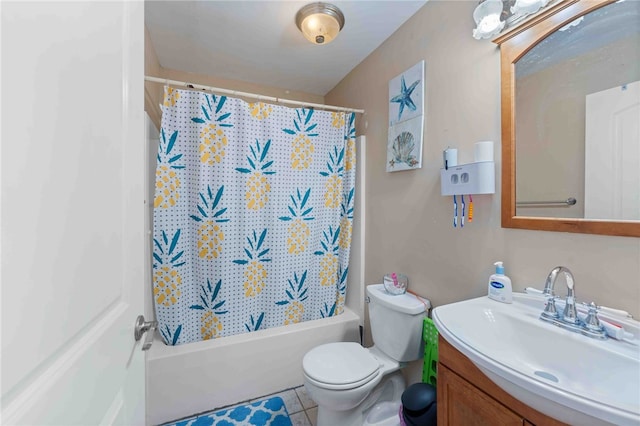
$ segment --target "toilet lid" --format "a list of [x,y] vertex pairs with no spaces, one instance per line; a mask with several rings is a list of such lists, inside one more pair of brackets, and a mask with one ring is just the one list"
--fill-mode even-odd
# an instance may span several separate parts
[[373,378],[379,369],[379,363],[375,357],[367,350],[357,343],[349,342],[339,342],[321,345],[313,349],[306,354],[303,359],[303,369],[306,375],[318,382],[333,385],[339,385],[360,382],[367,382],[363,379]]

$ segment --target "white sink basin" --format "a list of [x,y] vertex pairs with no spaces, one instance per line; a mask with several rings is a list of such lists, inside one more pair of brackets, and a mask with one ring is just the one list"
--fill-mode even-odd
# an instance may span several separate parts
[[[578,334],[539,320],[539,316],[544,307],[544,300],[538,296],[514,293],[513,304],[505,304],[483,297],[438,307],[433,310],[433,319],[440,334],[453,346],[465,355],[496,384],[516,398],[546,415],[571,424],[597,424],[640,425],[640,347],[631,343],[609,339],[602,341]],[[634,343],[638,342],[640,325],[637,321],[600,315],[624,326],[626,330],[634,334]]]

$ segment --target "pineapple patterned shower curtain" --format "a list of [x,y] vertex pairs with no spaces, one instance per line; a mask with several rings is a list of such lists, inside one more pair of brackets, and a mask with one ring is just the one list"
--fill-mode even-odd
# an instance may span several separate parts
[[336,315],[343,312],[352,228],[355,174],[355,113],[339,113],[300,108],[296,109],[166,87],[155,183],[153,248],[153,293],[159,329],[166,343],[172,345],[221,337]]

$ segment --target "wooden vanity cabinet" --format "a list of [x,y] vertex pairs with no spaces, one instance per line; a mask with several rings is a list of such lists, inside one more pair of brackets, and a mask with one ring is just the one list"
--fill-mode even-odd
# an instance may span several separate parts
[[565,424],[547,416],[533,409],[510,395],[495,384],[486,376],[465,356],[452,346],[443,338],[439,335],[438,348],[437,393],[437,411],[438,425],[465,426],[485,425],[490,426],[500,425],[509,426],[559,426]]

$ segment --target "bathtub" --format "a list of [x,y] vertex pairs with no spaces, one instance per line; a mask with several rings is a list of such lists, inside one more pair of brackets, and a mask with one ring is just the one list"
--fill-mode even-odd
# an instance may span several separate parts
[[320,344],[339,341],[349,341],[360,342],[360,317],[346,306],[343,315],[217,339],[176,346],[166,346],[157,334],[152,346],[147,353],[146,370],[147,423],[155,425],[242,401],[248,400],[303,384],[302,359],[307,351]]
[[[303,384],[302,369],[302,358],[307,351],[320,344],[339,341],[349,341],[360,342],[360,325],[364,324],[365,242],[365,212],[366,136],[357,136],[356,141],[356,160],[359,165],[357,169],[355,207],[347,292],[344,313],[338,316],[212,340],[176,346],[166,346],[157,333],[151,347],[146,353],[146,423],[155,425],[258,397]],[[146,185],[148,189],[147,200],[148,211],[144,221],[150,236],[152,227],[155,169],[159,138],[158,133],[147,114],[147,163]],[[144,313],[146,319],[154,318],[151,271],[152,238],[148,239],[146,256],[149,262],[145,271],[145,300]]]

